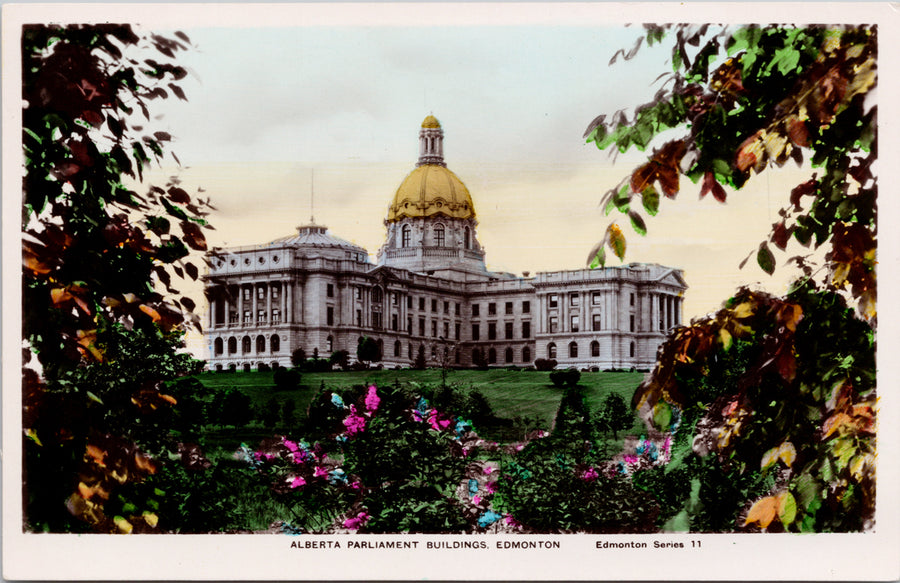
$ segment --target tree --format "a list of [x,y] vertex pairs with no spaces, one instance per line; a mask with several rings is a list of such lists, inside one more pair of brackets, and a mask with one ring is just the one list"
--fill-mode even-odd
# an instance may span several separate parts
[[303,366],[307,359],[305,351],[303,348],[297,348],[292,352],[291,357],[291,363],[294,368],[298,368]]
[[270,397],[266,402],[260,412],[260,420],[265,427],[270,428],[274,428],[279,421],[280,417],[281,406],[275,397]]
[[427,367],[427,363],[425,353],[425,349],[424,345],[419,345],[413,367],[418,370],[423,370]]
[[125,179],[143,181],[144,168],[164,158],[170,134],[149,129],[151,101],[173,95],[186,99],[179,83],[188,71],[173,63],[176,53],[189,47],[189,37],[178,31],[172,39],[153,34],[138,36],[128,24],[56,26],[32,25],[23,26],[23,143],[25,158],[23,185],[23,336],[28,346],[24,361],[36,357],[39,367],[25,369],[23,387],[25,446],[26,525],[29,529],[57,531],[88,528],[112,532],[153,529],[155,513],[110,517],[104,511],[105,502],[122,481],[136,482],[157,471],[172,443],[165,438],[170,430],[162,424],[163,411],[177,404],[174,396],[164,393],[164,382],[194,371],[191,359],[177,355],[186,325],[198,325],[194,302],[172,287],[173,276],[198,279],[200,270],[189,259],[190,251],[207,251],[204,234],[207,201],[195,199],[173,178],[163,187],[151,185],[143,195],[125,186]]
[[382,357],[381,348],[376,340],[368,336],[364,336],[359,341],[357,351],[357,356],[358,360],[366,364],[367,368],[373,362],[380,361]]
[[614,439],[618,439],[618,432],[629,428],[635,422],[634,413],[629,407],[625,400],[620,394],[613,392],[608,395],[595,416],[598,427],[602,432],[608,433],[612,433]]
[[[811,27],[760,26],[725,27],[711,33],[711,26],[648,26],[632,54],[646,37],[648,44],[660,41],[670,29],[675,34],[672,58],[676,71],[663,75],[669,88],[661,89],[652,102],[638,107],[632,120],[621,111],[610,119],[601,114],[589,125],[585,137],[602,149],[613,146],[623,152],[632,147],[644,150],[660,132],[685,127],[685,135],[665,142],[621,184],[607,192],[603,200],[607,214],[615,209],[627,215],[635,231],[645,235],[647,228],[637,203],[652,217],[658,213],[660,193],[675,200],[680,190],[680,175],[702,183],[701,197],[709,193],[724,204],[728,189],[741,189],[755,173],[807,158],[817,172],[791,190],[790,205],[780,211],[780,217],[755,253],[758,266],[771,275],[777,263],[769,244],[784,250],[792,237],[805,247],[826,247],[827,289],[849,290],[864,318],[875,318],[875,258],[877,181],[871,167],[877,156],[877,106],[866,99],[876,84],[877,35],[875,26]],[[591,251],[588,261],[593,265],[604,265],[606,246],[622,259],[627,243],[619,225],[611,222],[602,241]],[[812,274],[807,258],[794,256],[791,260]]]
[[299,387],[301,379],[301,373],[294,369],[290,369],[278,368],[273,375],[273,380],[277,390],[288,391],[296,389]]
[[[708,483],[740,485],[728,498],[730,506],[716,510],[733,528],[808,532],[870,529],[874,513],[874,340],[876,285],[875,268],[877,180],[871,169],[877,155],[877,108],[868,98],[876,84],[877,31],[874,26],[811,27],[755,26],[716,29],[682,25],[673,27],[648,26],[646,40],[651,44],[674,30],[673,60],[676,70],[653,102],[640,107],[631,121],[621,112],[608,122],[603,115],[590,124],[586,137],[601,147],[645,149],[656,134],[676,127],[690,130],[655,149],[649,160],[605,196],[606,209],[627,214],[635,230],[644,235],[647,223],[636,209],[638,199],[649,216],[659,211],[659,188],[666,197],[677,198],[682,173],[701,185],[701,196],[710,193],[724,204],[728,189],[740,189],[754,173],[807,158],[816,171],[790,191],[790,205],[782,210],[769,235],[754,252],[760,268],[771,274],[777,265],[770,244],[784,251],[791,237],[804,246],[825,250],[824,280],[817,281],[810,257],[791,257],[804,274],[784,298],[742,288],[717,313],[675,330],[660,349],[655,370],[636,392],[632,404],[658,428],[673,431],[684,422],[692,432],[697,469]],[[625,236],[614,222],[588,258],[592,265],[603,265],[607,246],[621,259],[625,255]],[[720,503],[711,492],[710,507]]]
[[296,421],[296,417],[295,413],[296,409],[296,401],[292,398],[288,398],[283,403],[281,411],[281,420],[283,425],[288,431],[292,430]]
[[559,371],[554,371],[550,373],[549,377],[551,381],[557,388],[574,387],[580,379],[581,374],[576,368],[569,368],[568,369]]
[[349,365],[349,352],[346,350],[336,350],[330,355],[329,360],[332,366],[337,366],[342,369],[347,369]]

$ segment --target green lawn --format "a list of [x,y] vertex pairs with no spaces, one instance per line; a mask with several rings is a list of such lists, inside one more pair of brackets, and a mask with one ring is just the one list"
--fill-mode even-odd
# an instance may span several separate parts
[[[297,390],[286,391],[275,389],[272,372],[203,373],[197,377],[207,387],[214,389],[236,388],[250,396],[254,408],[259,409],[273,396],[280,401],[289,398],[295,399],[298,419],[304,417],[307,406],[323,384],[329,389],[374,384],[380,386],[399,384],[440,385],[442,372],[437,369],[423,370],[378,370],[317,373],[313,372],[303,373],[300,386]],[[562,392],[549,381],[550,372],[494,369],[490,370],[455,370],[447,372],[447,383],[464,389],[477,388],[486,396],[496,416],[503,419],[512,419],[518,416],[535,416],[542,420],[543,428],[549,428],[558,407]],[[645,374],[636,372],[586,372],[581,374],[580,385],[584,387],[591,411],[596,410],[609,393],[616,392],[623,396],[628,403]],[[257,436],[271,435],[271,428],[252,426],[238,432],[226,430],[213,432],[221,437],[223,447],[233,441],[251,441]],[[629,433],[640,432],[642,427],[638,418]],[[493,435],[488,431],[485,437],[498,440],[506,433]]]

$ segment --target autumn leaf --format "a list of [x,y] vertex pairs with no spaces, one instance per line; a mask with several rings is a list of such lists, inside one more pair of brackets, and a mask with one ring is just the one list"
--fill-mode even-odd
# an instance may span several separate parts
[[616,223],[612,223],[607,227],[608,245],[609,247],[620,260],[624,259],[626,248],[626,241],[620,227]]
[[779,513],[780,503],[781,502],[778,496],[767,496],[755,502],[749,510],[744,522],[745,526],[755,522],[761,528],[765,529],[769,526]]
[[723,187],[718,182],[715,178],[715,175],[711,172],[706,172],[704,175],[703,182],[701,188],[700,197],[703,198],[707,193],[711,192],[716,200],[722,203],[726,203],[726,194]]

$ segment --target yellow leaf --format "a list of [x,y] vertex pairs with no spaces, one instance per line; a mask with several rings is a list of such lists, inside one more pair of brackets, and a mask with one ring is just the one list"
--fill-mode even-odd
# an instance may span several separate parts
[[759,500],[752,505],[748,513],[744,523],[745,526],[750,524],[755,523],[762,528],[767,528],[770,523],[776,518],[780,504],[779,496],[768,496]]
[[761,462],[761,469],[764,469],[773,464],[778,460],[780,448],[776,447],[769,450],[763,455]]
[[857,455],[850,463],[850,470],[851,474],[857,481],[861,481],[866,475],[871,472],[874,467],[874,456],[871,454]]
[[114,522],[121,532],[125,534],[129,534],[133,531],[133,525],[124,518],[120,516],[116,516],[114,519]]
[[724,328],[719,328],[719,340],[725,350],[729,350],[732,344],[732,337],[730,333]]
[[158,516],[155,514],[148,511],[144,511],[142,518],[147,524],[152,527],[156,527],[158,523]]
[[778,451],[778,455],[781,460],[790,468],[796,458],[796,451],[793,445],[789,442],[785,442],[779,447]]
[[797,510],[796,501],[792,494],[786,491],[778,495],[779,500],[778,513],[779,520],[786,526],[792,523],[795,519]]
[[744,302],[732,308],[732,314],[734,318],[741,319],[749,317],[753,314],[754,306],[751,302]]
[[843,287],[845,281],[850,271],[851,264],[846,262],[835,262],[831,277],[831,281],[834,286],[839,288]]
[[37,433],[34,429],[28,428],[30,429],[25,430],[25,435],[37,444],[39,447],[43,445],[38,437]]

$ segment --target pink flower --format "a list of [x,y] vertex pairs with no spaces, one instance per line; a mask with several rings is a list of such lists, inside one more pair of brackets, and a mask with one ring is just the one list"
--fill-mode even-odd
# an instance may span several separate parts
[[368,389],[368,392],[365,399],[365,404],[367,411],[371,412],[375,412],[378,408],[380,403],[380,399],[377,394],[377,390],[375,385],[371,385]]
[[484,488],[485,486],[485,490],[489,493],[495,493],[497,490],[497,482],[495,481],[492,481],[485,483]]
[[313,477],[326,477],[329,473],[324,469],[318,466],[317,465],[314,469]]
[[592,467],[591,467],[582,474],[581,479],[588,481],[592,481],[600,477],[596,470]]
[[488,465],[484,467],[483,472],[485,474],[490,474],[496,469],[492,466]]
[[306,484],[306,480],[301,476],[296,476],[290,483],[290,487],[293,489],[300,487],[301,487]]
[[631,454],[627,454],[623,456],[624,461],[628,464],[634,464],[638,463],[639,459],[638,456]]
[[353,435],[364,430],[365,426],[365,418],[357,414],[355,406],[351,404],[350,408],[351,414],[342,422],[347,429],[347,435]]
[[353,530],[357,530],[367,522],[370,517],[366,512],[361,512],[355,517],[349,518],[343,522],[344,527]]
[[671,446],[672,438],[671,434],[668,434],[665,439],[662,450],[667,454],[670,450]]
[[440,431],[449,427],[451,423],[451,420],[446,418],[438,413],[436,409],[432,409],[429,416],[429,422],[432,428],[436,430],[436,431]]
[[294,452],[300,451],[299,450],[299,448],[296,442],[291,441],[285,438],[284,440],[283,438],[283,444],[287,447],[289,451]]
[[472,499],[473,504],[478,505],[480,504],[482,499],[481,496],[477,495],[474,495]]
[[507,525],[511,526],[515,528],[522,528],[522,526],[511,514],[507,514],[504,519]]
[[357,490],[361,488],[361,483],[358,481],[354,481],[349,484],[351,488],[356,489],[358,489]]

